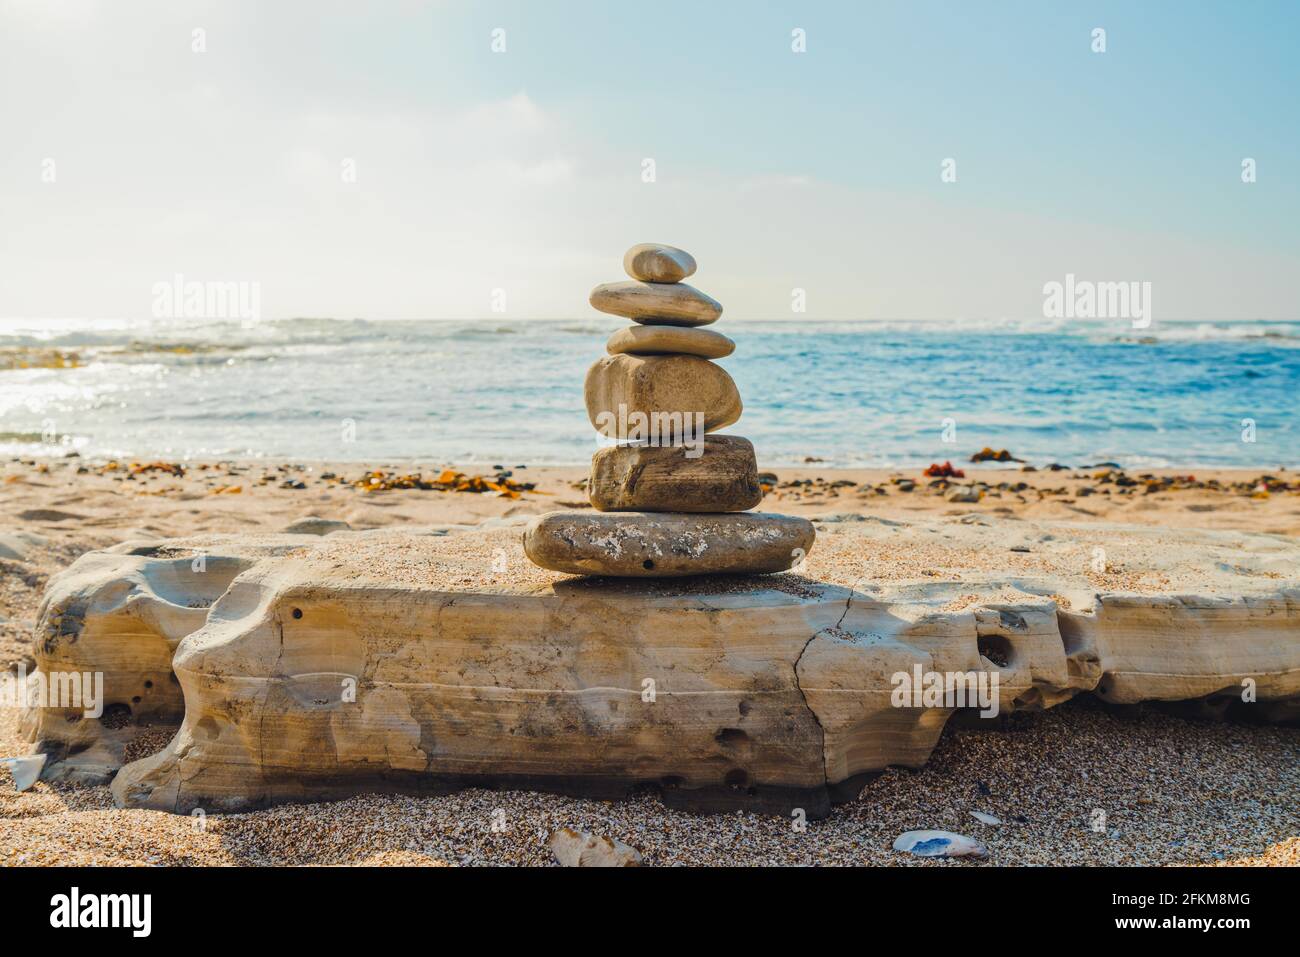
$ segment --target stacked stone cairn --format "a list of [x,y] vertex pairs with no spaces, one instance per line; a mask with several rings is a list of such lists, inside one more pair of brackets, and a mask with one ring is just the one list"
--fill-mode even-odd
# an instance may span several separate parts
[[806,519],[751,511],[762,499],[753,444],[743,437],[715,433],[740,419],[742,405],[737,386],[725,370],[712,361],[730,355],[736,346],[728,337],[702,327],[717,321],[723,308],[716,300],[682,281],[696,272],[696,260],[682,249],[654,243],[632,246],[623,259],[630,280],[598,285],[589,296],[593,308],[632,320],[637,324],[615,331],[606,344],[607,355],[591,366],[585,380],[585,401],[591,423],[610,443],[594,454],[587,488],[593,511],[558,511],[539,516],[525,530],[524,547],[529,559],[543,568],[574,574],[632,577],[671,577],[701,574],[754,574],[784,571],[798,564],[812,548],[816,532]]

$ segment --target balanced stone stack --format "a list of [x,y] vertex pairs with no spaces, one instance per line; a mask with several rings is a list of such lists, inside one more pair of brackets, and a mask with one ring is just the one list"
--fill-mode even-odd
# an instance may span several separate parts
[[585,402],[592,426],[614,442],[593,455],[587,494],[596,513],[581,511],[552,512],[534,519],[524,534],[524,548],[530,560],[544,568],[576,574],[652,577],[729,573],[750,574],[784,571],[799,563],[811,549],[816,534],[810,522],[796,517],[748,512],[762,500],[754,448],[746,438],[713,434],[737,421],[743,411],[738,389],[726,371],[712,361],[730,355],[736,346],[728,337],[702,327],[717,321],[723,308],[716,300],[681,281],[695,273],[696,261],[682,249],[656,244],[640,244],[627,251],[623,265],[631,280],[598,285],[589,298],[595,309],[634,320],[638,324],[616,331],[606,343],[607,354],[586,373]]

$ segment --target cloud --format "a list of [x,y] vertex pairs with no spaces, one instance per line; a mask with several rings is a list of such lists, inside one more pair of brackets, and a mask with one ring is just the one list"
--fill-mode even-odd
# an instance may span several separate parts
[[473,106],[459,114],[456,125],[461,132],[469,134],[477,133],[514,135],[522,133],[535,134],[544,131],[549,125],[547,116],[526,92],[520,91],[510,97]]
[[9,21],[19,21],[23,27],[40,29],[63,28],[86,28],[97,20],[104,6],[103,0],[24,0],[0,0],[0,18]]
[[736,184],[736,188],[741,192],[774,191],[804,188],[813,185],[814,179],[806,175],[790,175],[769,174],[745,177]]

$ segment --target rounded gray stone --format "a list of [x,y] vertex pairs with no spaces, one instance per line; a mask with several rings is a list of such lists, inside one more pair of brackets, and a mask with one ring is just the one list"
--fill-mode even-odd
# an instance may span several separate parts
[[676,247],[662,244],[644,243],[631,247],[624,256],[623,264],[628,275],[637,280],[662,284],[676,283],[692,275],[696,269],[696,261],[690,254]]
[[666,354],[686,354],[708,359],[724,358],[735,350],[735,342],[726,336],[708,329],[662,325],[637,325],[617,330],[606,342],[606,351],[611,354],[655,355]]

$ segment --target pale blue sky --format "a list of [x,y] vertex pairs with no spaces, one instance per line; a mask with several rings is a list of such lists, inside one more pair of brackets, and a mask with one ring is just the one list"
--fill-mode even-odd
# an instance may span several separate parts
[[[0,316],[147,316],[152,285],[179,272],[191,279],[260,281],[266,316],[490,317],[493,288],[506,290],[507,318],[587,316],[586,291],[597,281],[619,279],[622,249],[648,239],[678,243],[700,259],[697,284],[724,302],[729,318],[788,318],[792,288],[806,289],[808,318],[1016,318],[1041,315],[1042,285],[1070,273],[1101,281],[1151,281],[1156,318],[1299,318],[1300,232],[1300,3],[1009,3],[475,2],[304,3],[0,0],[0,117],[8,144],[0,157]],[[1258,183],[1241,183],[1242,158],[1258,161]],[[940,182],[940,163],[955,158],[958,182]],[[1091,52],[1092,28],[1106,29],[1107,52]],[[793,28],[806,30],[807,53],[791,52]],[[207,53],[192,53],[192,29],[206,30]],[[643,159],[655,159],[657,182],[641,182]],[[506,53],[491,52],[493,29],[505,29]],[[356,183],[339,176],[346,159],[356,160]],[[57,181],[42,182],[44,160],[55,160]]]

